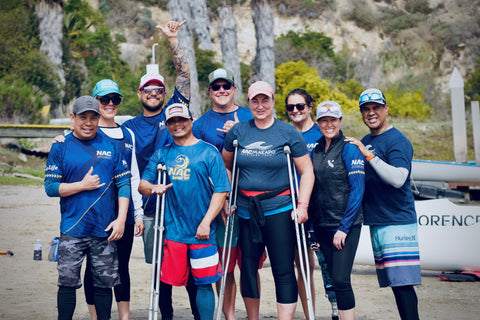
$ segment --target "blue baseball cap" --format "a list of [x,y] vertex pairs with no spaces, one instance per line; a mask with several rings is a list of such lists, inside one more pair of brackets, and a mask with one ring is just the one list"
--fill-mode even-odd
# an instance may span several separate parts
[[361,93],[359,99],[359,107],[367,103],[374,103],[382,105],[386,105],[386,100],[384,94],[379,89],[373,88],[369,88]]
[[100,96],[104,96],[112,93],[116,93],[122,97],[124,96],[120,93],[119,88],[117,83],[110,79],[104,79],[102,80],[97,82],[93,90],[92,96],[95,97]]

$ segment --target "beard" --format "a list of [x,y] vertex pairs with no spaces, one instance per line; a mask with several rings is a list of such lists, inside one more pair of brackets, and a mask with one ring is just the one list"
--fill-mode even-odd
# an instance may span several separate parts
[[144,103],[141,104],[143,104],[143,108],[151,112],[156,112],[162,109],[163,105],[163,102],[160,103],[156,106],[153,107],[148,105]]

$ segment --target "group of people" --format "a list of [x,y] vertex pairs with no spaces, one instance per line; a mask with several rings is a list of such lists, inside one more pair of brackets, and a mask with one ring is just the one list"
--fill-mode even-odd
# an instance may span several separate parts
[[[143,107],[143,113],[119,126],[114,119],[123,96],[114,80],[104,79],[97,83],[91,95],[78,98],[73,105],[71,133],[55,139],[46,164],[45,187],[47,195],[60,197],[61,212],[57,302],[59,319],[72,319],[75,308],[76,290],[81,287],[81,265],[86,256],[87,262],[84,279],[85,295],[92,319],[110,319],[114,288],[120,319],[129,319],[130,281],[128,266],[134,236],[143,236],[145,261],[152,264],[155,216],[157,197],[165,195],[165,219],[164,242],[158,245],[162,253],[161,270],[155,281],[160,281],[159,307],[162,319],[173,319],[172,286],[186,286],[194,319],[214,319],[215,297],[212,284],[216,283],[218,293],[221,276],[226,278],[221,309],[226,319],[235,319],[235,299],[237,287],[234,271],[237,264],[240,269],[240,289],[249,319],[260,319],[260,280],[258,271],[268,255],[275,284],[278,319],[292,319],[300,296],[306,318],[312,319],[306,304],[314,302],[313,272],[316,255],[321,267],[327,296],[342,320],[355,319],[355,299],[350,277],[363,223],[369,225],[378,279],[381,287],[392,287],[401,319],[418,319],[418,304],[414,286],[420,284],[420,269],[415,208],[409,182],[413,149],[407,137],[387,123],[388,105],[380,89],[367,89],[359,97],[359,109],[370,133],[361,140],[344,136],[341,127],[343,115],[341,106],[336,101],[324,101],[315,108],[315,123],[311,118],[315,102],[305,89],[295,89],[285,98],[285,106],[293,126],[274,117],[275,96],[273,88],[265,81],[254,82],[248,89],[248,108],[234,104],[235,80],[230,70],[220,68],[210,73],[208,91],[213,107],[198,119],[194,120],[189,110],[190,72],[186,57],[177,40],[177,33],[184,23],[172,21],[159,28],[169,41],[177,76],[172,96],[166,103],[166,84],[159,73],[147,73],[141,78],[137,93]],[[295,230],[295,221],[303,225],[312,237],[313,247],[307,254],[311,283],[307,286],[295,266],[299,267],[299,243]],[[234,233],[229,266],[221,260],[227,219],[231,219]],[[298,176],[299,186],[292,189],[285,147],[287,145]],[[166,168],[166,183],[158,183],[159,164]],[[229,205],[229,196],[237,199],[234,211]],[[236,194],[232,192],[230,179],[234,179]],[[307,298],[308,286],[312,302]]]

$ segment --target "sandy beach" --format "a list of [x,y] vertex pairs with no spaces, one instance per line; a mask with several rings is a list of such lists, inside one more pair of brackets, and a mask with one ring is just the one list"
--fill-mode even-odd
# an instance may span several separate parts
[[[53,237],[58,236],[60,216],[58,198],[48,198],[41,186],[9,186],[1,185],[0,190],[0,237],[1,251],[13,250],[14,256],[0,255],[0,319],[55,319],[57,315],[56,307],[57,277],[56,263],[48,261],[49,242]],[[438,275],[439,271],[426,271],[422,272],[422,285],[417,287],[420,317],[424,319],[480,319],[480,281],[458,283],[441,281]],[[354,265],[352,279],[357,302],[356,318],[365,320],[384,319],[399,319],[391,289],[379,289],[373,266]],[[147,319],[150,287],[150,266],[144,262],[142,241],[138,238],[134,243],[130,266],[132,282],[131,303],[131,319]],[[268,259],[266,265],[261,271],[262,290],[261,311],[261,319],[276,319],[276,307],[274,295],[274,286]],[[330,307],[324,293],[320,270],[318,268],[315,272],[316,296],[316,319],[330,319]],[[174,309],[176,319],[192,319],[185,288],[174,288]],[[74,319],[88,320],[89,316],[81,288],[77,293],[77,304]],[[37,239],[41,239],[43,246],[43,261],[33,261],[33,245]],[[236,314],[238,319],[247,319],[241,296],[237,293]],[[299,302],[295,319],[305,319]],[[115,305],[113,305],[112,319],[118,319]]]

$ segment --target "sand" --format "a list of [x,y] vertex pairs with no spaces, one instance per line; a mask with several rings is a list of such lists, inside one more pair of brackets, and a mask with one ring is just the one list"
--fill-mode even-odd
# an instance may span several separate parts
[[[14,251],[14,256],[0,255],[0,319],[55,319],[57,315],[56,306],[57,276],[56,263],[48,261],[49,241],[59,233],[59,222],[60,218],[58,198],[48,198],[40,186],[4,186],[0,187],[0,251]],[[480,319],[480,281],[460,283],[441,281],[438,276],[439,271],[425,271],[422,272],[422,285],[417,288],[420,317],[424,319]],[[373,266],[354,265],[352,280],[357,302],[356,319],[399,319],[391,289],[379,289]],[[131,319],[147,319],[150,287],[150,265],[145,264],[143,257],[143,243],[139,239],[135,241],[130,264],[132,282],[131,299]],[[274,299],[274,286],[270,268],[267,264],[261,271],[262,288],[261,315],[262,320],[276,318],[276,305]],[[320,270],[316,269],[315,273],[316,293],[316,319],[330,319],[330,307],[324,293]],[[175,319],[192,319],[185,289],[180,287],[173,290]],[[89,320],[87,308],[83,297],[83,289],[77,290],[77,304],[74,319]],[[33,245],[38,237],[44,245],[42,261],[33,261]],[[238,293],[236,305],[236,314],[238,319],[247,319],[242,299]],[[304,319],[303,312],[299,303],[294,319]],[[114,304],[112,319],[119,318]]]

